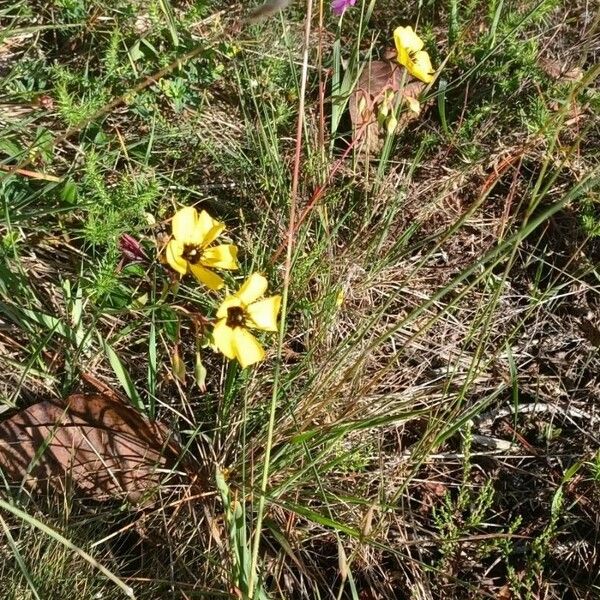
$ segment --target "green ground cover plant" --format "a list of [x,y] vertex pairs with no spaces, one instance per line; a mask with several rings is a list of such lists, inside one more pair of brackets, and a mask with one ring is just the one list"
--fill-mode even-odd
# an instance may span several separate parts
[[190,469],[139,502],[79,493],[68,486],[46,494],[0,477],[0,597],[9,599],[134,598],[536,599],[600,597],[600,95],[600,13],[587,1],[489,0],[396,3],[385,0],[277,0],[264,5],[214,0],[16,0],[0,4],[0,421],[43,401],[96,392],[114,396],[170,432]]

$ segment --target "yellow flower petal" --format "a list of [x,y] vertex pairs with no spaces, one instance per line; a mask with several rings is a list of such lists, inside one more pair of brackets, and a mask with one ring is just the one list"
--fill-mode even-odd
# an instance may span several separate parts
[[194,207],[186,207],[176,212],[172,220],[172,232],[175,239],[183,244],[198,244],[198,240],[196,238],[197,233],[198,213]]
[[398,54],[401,52],[413,53],[422,50],[424,43],[421,39],[415,32],[411,26],[405,27],[397,27],[393,33],[394,39]]
[[200,213],[198,220],[198,225],[199,233],[201,237],[201,241],[197,242],[204,247],[207,246],[211,243],[225,230],[225,224],[214,219],[203,209]]
[[213,290],[218,290],[222,288],[224,284],[223,280],[220,276],[198,264],[193,264],[189,263],[188,265],[190,270],[198,281]]
[[409,69],[412,75],[426,83],[430,83],[433,79],[433,73],[434,71],[428,53],[424,51],[419,51],[414,55],[413,60],[414,62],[412,70]]
[[187,261],[182,256],[184,247],[183,243],[175,239],[171,239],[168,244],[166,250],[166,259],[171,268],[183,275],[185,275],[187,271]]
[[265,354],[264,350],[256,338],[246,329],[242,327],[237,327],[233,330],[233,348],[237,359],[243,368],[260,361],[264,359]]
[[256,328],[268,331],[277,331],[277,317],[280,309],[281,301],[281,296],[277,295],[253,303],[247,307],[247,313]]
[[268,287],[268,283],[265,277],[257,273],[252,273],[246,280],[235,295],[241,300],[243,304],[248,305],[254,302],[264,295]]
[[213,329],[213,339],[217,349],[229,359],[234,359],[236,355],[235,354],[233,339],[233,334],[234,330],[226,325],[225,319],[220,319],[215,325]]
[[235,270],[239,268],[237,261],[237,247],[234,245],[228,244],[230,245],[220,245],[208,248],[203,251],[201,262],[204,265],[208,267]]
[[229,296],[224,299],[219,308],[216,316],[220,319],[228,317],[228,309],[232,307],[242,307],[242,303],[240,299],[235,296]]

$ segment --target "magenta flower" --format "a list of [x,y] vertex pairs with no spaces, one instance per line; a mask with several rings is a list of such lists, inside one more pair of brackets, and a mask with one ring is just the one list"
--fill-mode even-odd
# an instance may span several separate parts
[[342,15],[348,7],[355,6],[356,0],[332,0],[331,7],[332,12],[336,15]]
[[125,233],[121,237],[119,241],[120,249],[122,253],[122,262],[126,263],[133,262],[143,262],[148,259],[139,241],[130,235]]

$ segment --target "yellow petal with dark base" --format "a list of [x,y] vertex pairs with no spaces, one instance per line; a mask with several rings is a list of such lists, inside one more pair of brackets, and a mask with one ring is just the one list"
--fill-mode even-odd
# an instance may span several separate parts
[[228,317],[228,309],[234,307],[242,307],[241,300],[235,296],[227,296],[224,300],[219,307],[216,317],[220,319]]
[[213,329],[213,336],[214,342],[218,350],[228,358],[233,360],[236,356],[233,340],[233,334],[234,330],[226,325],[225,319],[220,319],[215,325]]
[[239,267],[237,260],[237,246],[229,244],[227,245],[220,245],[208,248],[203,251],[201,260],[202,264],[208,267],[233,270],[237,270]]
[[166,253],[166,259],[171,268],[183,275],[185,275],[187,271],[187,261],[182,256],[184,245],[180,241],[173,239],[168,242]]
[[233,348],[237,359],[242,367],[244,368],[264,359],[265,354],[264,350],[256,338],[246,329],[242,327],[233,328]]
[[256,328],[268,331],[277,331],[277,317],[280,309],[281,301],[281,296],[277,295],[253,303],[247,307],[247,313]]
[[235,295],[241,300],[243,304],[248,305],[254,302],[263,296],[267,289],[268,283],[265,277],[257,273],[252,273],[246,280]]
[[191,272],[198,281],[213,290],[218,290],[222,288],[224,284],[223,280],[220,276],[198,264],[194,265],[189,263],[189,268]]

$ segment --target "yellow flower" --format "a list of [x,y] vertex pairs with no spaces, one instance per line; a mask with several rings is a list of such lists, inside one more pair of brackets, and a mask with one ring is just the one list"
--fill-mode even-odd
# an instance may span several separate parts
[[434,71],[428,53],[422,50],[424,43],[409,25],[406,27],[397,27],[393,32],[397,53],[397,61],[406,68],[411,75],[426,83],[430,83],[433,79],[433,75]]
[[215,220],[204,210],[199,213],[192,207],[185,207],[175,214],[172,221],[172,228],[173,238],[169,241],[166,251],[166,259],[171,268],[183,275],[189,272],[193,274],[196,279],[211,289],[216,290],[220,289],[224,283],[222,278],[206,267],[234,270],[239,268],[237,261],[237,249],[235,245],[227,244],[208,247],[222,233],[225,228],[224,224]]
[[277,318],[280,308],[281,296],[277,295],[272,297],[262,298],[267,290],[267,280],[262,275],[255,273],[250,275],[237,292],[225,298],[217,312],[217,321],[214,327],[213,336],[216,347],[229,359],[237,359],[243,368],[264,359],[265,352],[261,345],[248,328],[269,331],[277,331]]

